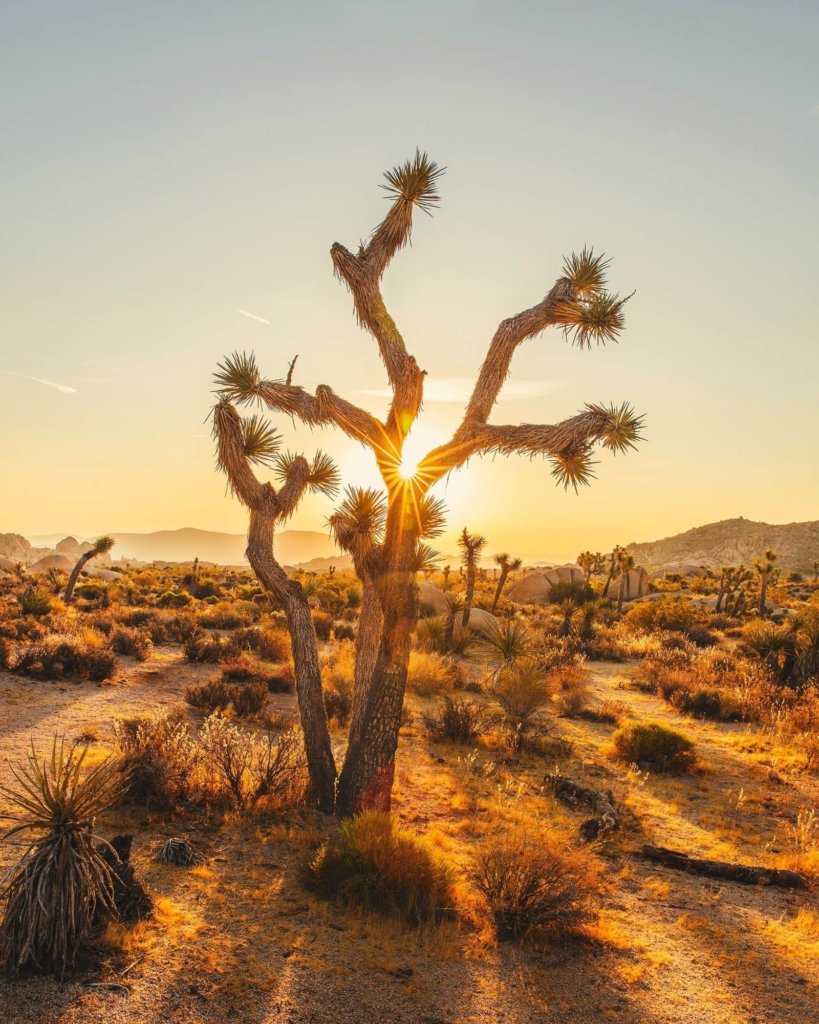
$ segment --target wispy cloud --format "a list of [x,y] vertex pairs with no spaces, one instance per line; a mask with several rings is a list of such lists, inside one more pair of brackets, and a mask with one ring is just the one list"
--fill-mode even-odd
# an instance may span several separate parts
[[[463,404],[469,401],[475,382],[472,378],[441,378],[439,379],[426,379],[424,387],[424,400],[428,403],[440,403]],[[537,398],[558,392],[566,386],[563,382],[547,380],[543,381],[527,380],[510,380],[505,383],[500,395],[500,401],[518,401]],[[384,389],[361,389],[358,393],[369,397],[392,398],[392,390]]]
[[65,394],[72,394],[77,393],[77,389],[67,385],[36,377],[11,371],[3,370],[2,373],[22,379],[34,382],[53,388],[59,392]]
[[263,317],[242,309],[237,308],[236,312],[245,317],[264,324],[268,326],[272,326],[271,321]]

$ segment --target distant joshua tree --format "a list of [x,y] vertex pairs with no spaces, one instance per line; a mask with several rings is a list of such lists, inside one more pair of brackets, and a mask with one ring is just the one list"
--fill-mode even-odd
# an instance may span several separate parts
[[467,626],[473,603],[478,564],[481,553],[486,544],[486,538],[481,535],[468,533],[468,529],[464,527],[458,541],[461,552],[462,561],[466,576],[466,590],[462,615],[462,628]]
[[106,535],[97,539],[92,548],[82,554],[75,565],[70,575],[64,596],[64,600],[67,605],[72,603],[75,586],[83,569],[92,559],[110,552],[115,542],[114,538]]
[[778,556],[771,550],[766,550],[763,558],[754,560],[754,569],[759,578],[759,593],[757,610],[760,617],[764,617],[766,613],[766,602],[768,586],[773,580],[776,570],[775,562]]
[[592,575],[601,573],[604,569],[606,562],[606,556],[599,552],[584,551],[577,556],[576,563],[585,574],[586,582],[590,582]]
[[513,558],[507,553],[496,554],[494,559],[500,571],[490,611],[494,614],[503,591],[505,584],[510,573],[514,572],[520,569],[523,563],[521,558]]
[[445,565],[442,570],[443,583],[442,590],[446,593],[448,586],[449,577],[451,572],[451,565]]
[[349,288],[358,322],[375,338],[387,375],[392,397],[384,420],[343,399],[322,383],[312,392],[293,382],[293,362],[282,380],[263,379],[252,355],[232,355],[221,366],[215,380],[224,403],[262,404],[309,427],[335,427],[372,450],[387,493],[387,513],[382,537],[368,564],[383,617],[375,668],[367,688],[366,729],[348,748],[338,783],[337,812],[343,815],[367,808],[389,811],[412,635],[420,611],[415,571],[424,559],[424,511],[432,486],[476,456],[493,454],[539,456],[551,461],[554,480],[566,487],[590,483],[593,449],[597,443],[616,453],[636,447],[642,420],[627,403],[617,407],[588,403],[578,414],[554,425],[496,425],[489,421],[519,345],[553,326],[582,349],[617,339],[623,327],[626,298],[609,293],[606,284],[607,260],[587,249],[566,259],[558,278],[539,302],[501,322],[490,344],[462,420],[451,438],[424,456],[412,472],[403,464],[403,445],[423,404],[425,373],[409,351],[382,298],[381,280],[392,259],[409,243],[415,209],[431,214],[438,202],[438,183],[443,169],[419,151],[413,159],[385,173],[389,210],[369,238],[352,251],[337,242],[330,250],[335,273]]
[[607,557],[608,563],[608,569],[606,581],[603,588],[603,595],[606,596],[610,584],[618,568],[619,560],[625,550],[621,545],[616,545],[612,551]]
[[617,611],[621,613],[623,605],[630,571],[634,569],[635,563],[635,558],[624,549],[620,549],[618,557],[618,566],[620,575],[619,582],[617,606]]

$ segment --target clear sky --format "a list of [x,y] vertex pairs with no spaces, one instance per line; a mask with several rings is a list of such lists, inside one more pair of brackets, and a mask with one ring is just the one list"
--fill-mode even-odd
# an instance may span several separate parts
[[[577,496],[554,488],[545,463],[500,459],[474,463],[442,489],[452,512],[446,545],[464,524],[489,536],[491,549],[565,557],[583,548],[654,538],[735,514],[776,523],[819,518],[819,315],[819,7],[816,3],[356,2],[313,3],[35,2],[0,3],[0,238],[0,531],[93,533],[192,526],[241,532],[246,518],[215,472],[207,425],[210,375],[219,357],[233,349],[253,349],[266,375],[279,377],[298,352],[298,384],[323,383],[378,412],[385,380],[372,340],[355,326],[349,296],[332,275],[328,249],[333,240],[355,245],[384,214],[379,175],[421,147],[448,168],[437,215],[417,219],[413,247],[397,257],[384,282],[386,300],[429,379],[430,399],[463,396],[499,320],[539,300],[557,277],[563,254],[589,243],[612,256],[611,285],[635,294],[620,345],[580,352],[551,332],[519,349],[495,422],[555,422],[590,401],[628,399],[647,416],[645,445],[628,458],[601,456],[596,482]],[[280,423],[291,446],[331,450],[351,482],[375,482],[368,457],[331,432],[303,435]],[[463,408],[456,402],[431,400],[414,443],[435,441],[452,428]],[[293,525],[321,530],[332,504],[318,497],[305,503]]]

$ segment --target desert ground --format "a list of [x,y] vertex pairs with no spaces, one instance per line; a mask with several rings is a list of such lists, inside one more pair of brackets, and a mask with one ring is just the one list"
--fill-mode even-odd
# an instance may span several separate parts
[[[338,826],[300,801],[240,810],[219,799],[180,799],[163,808],[128,799],[95,822],[98,835],[133,834],[133,862],[155,905],[152,916],[135,924],[112,923],[95,936],[91,950],[61,978],[24,974],[0,980],[0,995],[7,1019],[20,1022],[255,1021],[533,1022],[801,1022],[812,1019],[819,993],[816,812],[819,785],[810,742],[745,710],[717,717],[681,711],[648,684],[664,642],[680,633],[622,629],[625,618],[597,628],[595,641],[557,670],[530,743],[511,750],[496,719],[485,662],[468,654],[432,654],[420,628],[398,753],[392,817],[426,843],[455,875],[455,907],[420,925],[315,892],[303,884],[302,865]],[[195,731],[207,713],[185,697],[218,677],[224,663],[196,660],[192,645],[170,640],[153,644],[139,657],[121,653],[105,679],[37,678],[17,672],[0,672],[0,763],[5,785],[13,783],[8,766],[23,764],[31,746],[46,754],[55,736],[87,747],[90,764],[119,749],[114,721],[178,715]],[[499,831],[532,843],[545,836],[578,853],[595,879],[581,917],[571,927],[503,940],[471,882],[474,857],[482,842]],[[697,762],[686,771],[666,772],[616,756],[611,737],[622,723],[650,721],[681,732],[693,743]],[[727,862],[798,870],[808,887],[796,890],[703,877],[652,863],[640,854],[645,842]],[[157,621],[181,615],[206,615],[210,606],[196,600],[181,613],[158,611],[139,617],[117,603],[98,609],[101,583],[88,583],[83,608],[48,612],[85,630],[84,643],[104,646],[106,619]],[[612,796],[620,827],[585,844],[577,831],[590,811],[558,802],[548,779],[553,773]],[[447,741],[429,725],[445,697],[485,710],[488,724],[468,742]],[[272,692],[243,728],[282,731],[299,720],[293,692]],[[352,640],[329,637],[320,644],[328,689],[338,692]],[[199,864],[184,867],[154,862],[158,847],[169,837],[186,837],[199,854]],[[532,634],[556,629],[555,608],[510,604],[504,610],[523,619]],[[742,633],[725,619],[715,647],[738,659]],[[8,869],[22,851],[11,841],[0,846],[0,868]],[[337,755],[343,751],[346,733],[335,718],[330,721]],[[228,641],[236,629],[210,627],[198,635]],[[652,605],[691,600],[691,595],[672,593]]]

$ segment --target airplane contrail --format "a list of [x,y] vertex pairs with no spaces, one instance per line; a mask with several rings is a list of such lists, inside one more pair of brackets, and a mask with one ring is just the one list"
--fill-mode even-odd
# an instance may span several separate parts
[[237,308],[236,312],[246,317],[264,324],[268,326],[272,326],[272,322],[263,317],[242,309]]
[[5,374],[45,385],[53,388],[59,392],[65,394],[72,394],[77,393],[77,389],[67,385],[55,382],[37,377],[19,373],[12,371],[0,371]]

